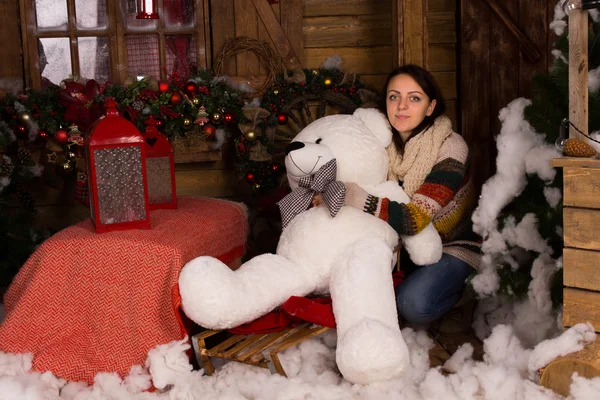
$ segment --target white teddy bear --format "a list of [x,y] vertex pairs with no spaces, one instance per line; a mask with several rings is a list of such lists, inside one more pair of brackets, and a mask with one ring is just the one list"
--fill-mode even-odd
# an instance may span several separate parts
[[[364,384],[398,378],[409,364],[409,352],[400,332],[391,273],[396,257],[393,251],[399,240],[398,234],[385,222],[361,210],[343,205],[334,218],[325,204],[300,213],[290,221],[283,231],[275,254],[265,254],[252,258],[234,272],[216,258],[201,256],[187,263],[181,271],[179,285],[183,309],[187,316],[201,326],[212,329],[229,329],[257,319],[284,303],[291,296],[305,296],[312,293],[330,293],[336,322],[337,336],[336,362],[340,371],[349,382]],[[392,141],[392,135],[387,118],[375,109],[357,109],[353,115],[333,115],[316,120],[299,133],[289,146],[285,163],[291,188],[296,189],[301,178],[315,173],[334,158],[337,165],[337,181],[356,183],[371,194],[406,203],[409,199],[397,182],[386,182],[388,163],[386,148]],[[431,224],[417,235],[401,238],[413,262],[420,265],[434,263],[442,257],[441,239]]]

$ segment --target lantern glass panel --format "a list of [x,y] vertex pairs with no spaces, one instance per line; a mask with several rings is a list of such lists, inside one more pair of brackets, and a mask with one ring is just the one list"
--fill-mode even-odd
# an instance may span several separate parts
[[170,156],[164,157],[152,157],[146,159],[146,165],[148,186],[149,204],[160,204],[172,202],[172,184],[171,179]]
[[146,219],[146,211],[144,193],[144,187],[142,167],[141,148],[136,146],[94,150],[94,156],[98,199],[99,217],[101,224],[110,224],[142,220]]

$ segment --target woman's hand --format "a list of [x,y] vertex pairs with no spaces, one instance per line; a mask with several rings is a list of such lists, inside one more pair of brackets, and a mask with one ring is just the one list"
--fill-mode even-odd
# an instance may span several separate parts
[[312,206],[315,207],[316,207],[323,203],[322,194],[319,192],[314,194],[312,201]]

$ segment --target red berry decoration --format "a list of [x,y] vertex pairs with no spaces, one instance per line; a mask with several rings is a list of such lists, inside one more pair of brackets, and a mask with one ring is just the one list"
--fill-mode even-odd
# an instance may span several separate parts
[[155,118],[155,122],[154,122],[156,127],[159,128],[165,127],[164,126],[164,120],[160,118]]
[[169,83],[164,81],[160,81],[162,82],[159,82],[159,88],[160,92],[164,93],[168,91],[169,89]]
[[62,129],[58,129],[54,134],[53,137],[55,141],[59,144],[63,145],[67,143],[68,141],[68,134],[66,130]]
[[235,114],[231,112],[225,112],[222,117],[223,119],[223,123],[227,125],[233,123],[235,120]]
[[253,173],[252,172],[248,172],[245,176],[246,181],[251,183],[252,182],[254,181],[255,177]]
[[182,95],[178,91],[174,91],[171,96],[170,103],[171,101],[171,104],[175,105],[179,104],[182,100],[183,99]]
[[38,132],[38,137],[43,141],[47,141],[49,139],[49,135],[46,131],[40,130]]
[[184,89],[185,93],[189,96],[193,96],[194,94],[198,92],[198,86],[195,81],[191,81],[187,82]]
[[277,120],[279,125],[283,125],[287,124],[288,120],[288,115],[284,113],[278,113],[277,116]]
[[210,137],[214,137],[216,133],[216,128],[212,125],[206,125],[202,128],[202,132],[208,136]]
[[272,172],[277,172],[281,169],[281,165],[277,163],[275,163],[271,165],[271,168]]

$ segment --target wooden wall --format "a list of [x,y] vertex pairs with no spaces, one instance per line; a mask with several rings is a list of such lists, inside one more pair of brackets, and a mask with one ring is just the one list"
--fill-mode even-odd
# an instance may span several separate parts
[[0,1],[0,53],[2,56],[2,61],[0,64],[0,89],[0,96],[4,95],[6,89],[23,90],[23,64],[22,57],[21,38],[18,14],[18,1],[12,1]]
[[[460,88],[461,132],[471,147],[475,166],[474,177],[476,184],[480,185],[495,172],[495,164],[497,152],[494,137],[500,133],[501,124],[498,118],[499,111],[517,97],[531,97],[531,81],[534,75],[547,72],[552,62],[551,49],[556,37],[548,27],[553,18],[553,10],[557,0],[460,0],[460,29],[461,46],[460,59],[461,81]],[[510,24],[523,36],[521,40],[509,29]],[[535,61],[531,48],[538,50],[539,56]]]

